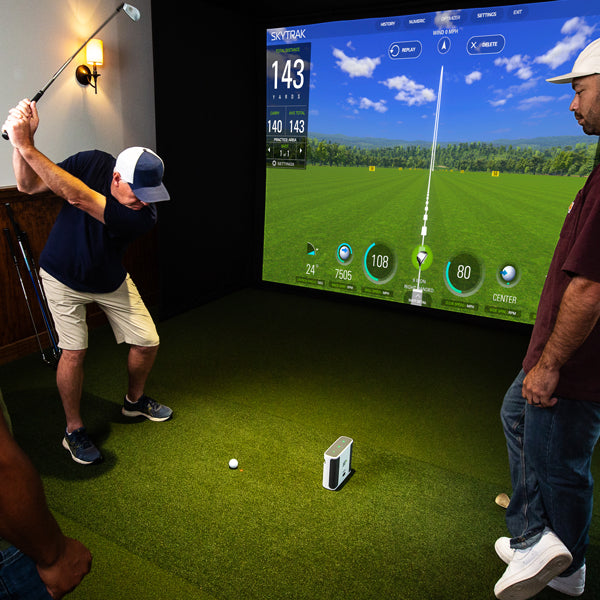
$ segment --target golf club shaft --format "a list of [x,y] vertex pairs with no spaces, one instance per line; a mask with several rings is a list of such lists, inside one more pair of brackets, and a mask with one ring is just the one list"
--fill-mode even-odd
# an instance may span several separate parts
[[8,244],[9,250],[13,260],[26,304],[28,311],[34,330],[36,339],[43,358],[46,362],[46,359],[40,339],[39,333],[36,325],[28,295],[25,287],[18,261],[18,258],[8,229],[4,227],[3,231]]
[[[113,14],[104,21],[101,26],[92,33],[86,40],[73,54],[54,74],[44,87],[37,92],[31,100],[37,102],[42,97],[45,92],[77,55],[96,34],[107,25],[109,21],[113,19],[122,9],[125,3],[121,3]],[[9,140],[7,131],[3,131],[2,136],[5,140]]]
[[5,206],[9,218],[13,227],[17,241],[19,246],[37,298],[40,310],[42,314],[51,343],[55,354],[59,353],[56,337],[51,322],[51,318],[48,311],[45,307],[36,284],[36,279],[32,269],[32,260],[23,241],[23,233],[17,224],[10,204],[6,202]]
[[30,245],[27,232],[20,230],[23,246],[30,262],[32,272],[35,278],[35,282],[41,298],[40,306],[47,316],[47,320],[50,328],[49,332],[51,339],[57,342],[52,346],[55,354],[60,351],[59,350],[57,345],[58,337],[51,315],[51,313],[46,295],[39,274],[37,265]]
[[29,243],[29,239],[27,233],[19,228],[19,232],[22,240],[22,244],[26,252],[40,292],[45,310],[48,314],[50,312],[48,302],[39,276],[38,271],[37,265],[31,247]]

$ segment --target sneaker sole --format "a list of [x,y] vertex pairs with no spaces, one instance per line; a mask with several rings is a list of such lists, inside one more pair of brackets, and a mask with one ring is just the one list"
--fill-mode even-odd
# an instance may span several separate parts
[[76,462],[83,465],[97,464],[103,460],[101,455],[98,459],[91,461],[85,461],[75,456],[71,450],[71,449],[66,439],[67,438],[63,438],[62,445],[65,449],[69,451],[72,459]]
[[499,592],[495,591],[496,597],[500,600],[523,600],[532,597],[545,588],[548,583],[558,575],[568,568],[571,563],[572,559],[570,555],[561,554],[556,556],[544,565],[542,569],[532,576],[527,579],[521,579],[509,585]]
[[133,417],[142,416],[152,421],[157,422],[163,422],[172,418],[172,414],[166,417],[154,417],[143,412],[139,411],[130,411],[122,407],[122,415],[129,417]]
[[[584,582],[581,584],[575,584],[568,582],[570,578],[554,577],[546,586],[569,596],[576,597],[581,596],[585,590],[585,563],[580,569],[584,574],[581,578]],[[508,538],[499,538],[495,544],[495,550],[499,558],[508,565],[514,556],[514,550],[510,549],[510,546],[506,547],[506,543],[500,543],[500,540],[505,540]]]

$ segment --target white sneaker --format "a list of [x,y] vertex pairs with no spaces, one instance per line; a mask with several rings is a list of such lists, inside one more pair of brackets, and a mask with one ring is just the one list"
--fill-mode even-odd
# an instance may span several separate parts
[[511,561],[514,556],[515,550],[510,545],[510,537],[501,537],[496,540],[494,547],[497,554],[502,560],[504,562],[508,565]]
[[494,592],[497,598],[501,600],[525,600],[532,597],[540,591],[555,577],[568,568],[572,561],[572,556],[566,547],[551,529],[546,528],[538,542],[529,548],[514,550],[514,554],[505,572],[495,585]]
[[[562,593],[573,597],[582,595],[585,589],[586,567],[585,562],[580,568],[569,576],[565,577],[556,577],[550,581],[547,585],[551,588]],[[515,551],[510,545],[510,537],[502,537],[495,541],[495,549],[497,554],[505,563],[509,564],[514,555]]]
[[582,595],[585,589],[586,566],[585,562],[579,569],[568,576],[564,577],[556,577],[548,583],[548,587],[567,595],[575,597]]

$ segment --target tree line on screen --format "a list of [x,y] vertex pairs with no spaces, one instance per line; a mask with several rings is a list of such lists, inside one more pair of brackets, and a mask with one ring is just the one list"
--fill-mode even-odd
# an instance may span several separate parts
[[[595,166],[596,144],[579,143],[574,146],[557,147],[538,149],[527,146],[498,145],[482,142],[467,142],[437,146],[435,159],[436,168],[462,171],[491,172],[580,176],[587,176]],[[338,166],[396,168],[411,169],[429,169],[431,158],[431,147],[415,145],[373,148],[363,148],[310,138],[307,147],[308,164],[324,166]]]

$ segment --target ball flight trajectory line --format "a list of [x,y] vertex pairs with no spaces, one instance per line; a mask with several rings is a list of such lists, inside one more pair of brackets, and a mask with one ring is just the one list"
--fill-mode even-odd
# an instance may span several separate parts
[[[86,45],[93,38],[118,14],[122,11],[130,17],[135,22],[139,21],[141,14],[139,10],[134,6],[126,3],[122,3],[117,7],[116,11],[111,14],[85,41],[63,64],[54,74],[42,89],[41,89],[35,94],[31,100],[37,102],[65,69]],[[9,139],[8,133],[3,130],[2,136],[5,140]]]
[[[438,93],[436,111],[433,137],[426,198],[423,219],[423,224],[421,228],[421,246],[424,246],[427,233],[427,227],[429,204],[429,199],[431,183],[431,176],[434,169],[436,148],[437,144],[439,121],[444,67],[441,65]],[[423,296],[421,286],[421,272],[426,256],[421,259],[423,260],[418,260],[419,268],[416,288],[412,290],[410,304],[421,306],[423,302]]]

